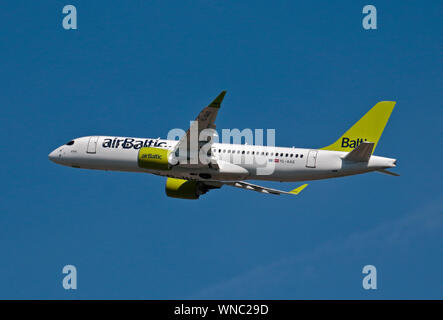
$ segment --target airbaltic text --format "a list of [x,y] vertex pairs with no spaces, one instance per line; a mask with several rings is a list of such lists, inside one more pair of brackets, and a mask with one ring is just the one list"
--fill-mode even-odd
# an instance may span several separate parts
[[116,138],[112,139],[110,138],[106,138],[103,143],[102,146],[104,148],[118,148],[120,147],[124,149],[139,149],[143,147],[165,147],[166,143],[165,141],[161,141],[152,139],[148,139],[138,140],[131,138]]
[[355,148],[361,144],[363,142],[368,140],[366,139],[359,138],[355,140],[345,137],[342,138],[341,147],[345,148],[349,147],[350,148]]

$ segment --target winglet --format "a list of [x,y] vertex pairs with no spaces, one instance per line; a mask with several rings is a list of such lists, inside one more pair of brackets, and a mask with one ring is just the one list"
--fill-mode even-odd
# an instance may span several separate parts
[[208,107],[220,108],[220,106],[223,100],[226,93],[226,91],[224,90],[212,101]]
[[297,195],[305,188],[309,185],[308,184],[304,184],[296,188],[291,191],[289,191],[289,193]]

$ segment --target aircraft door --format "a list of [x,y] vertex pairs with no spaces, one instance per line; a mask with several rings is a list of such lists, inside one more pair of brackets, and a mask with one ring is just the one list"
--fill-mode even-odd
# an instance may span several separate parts
[[311,168],[315,168],[316,166],[317,155],[318,151],[316,150],[310,150],[307,157],[306,167]]
[[95,154],[96,152],[97,145],[98,139],[100,137],[96,136],[92,136],[94,137],[90,137],[87,148],[87,153],[90,153]]

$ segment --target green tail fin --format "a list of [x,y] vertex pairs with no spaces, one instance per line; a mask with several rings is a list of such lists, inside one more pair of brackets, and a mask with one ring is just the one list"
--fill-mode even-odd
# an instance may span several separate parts
[[383,101],[378,103],[371,109],[356,123],[348,130],[336,141],[332,144],[320,150],[326,150],[350,152],[361,143],[364,141],[375,143],[372,152],[374,151],[396,103],[393,101]]

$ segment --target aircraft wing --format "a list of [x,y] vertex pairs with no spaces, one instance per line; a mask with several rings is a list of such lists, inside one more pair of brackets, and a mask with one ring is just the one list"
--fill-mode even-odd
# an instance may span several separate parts
[[297,195],[309,184],[304,184],[290,191],[283,191],[257,185],[242,181],[235,181],[231,182],[223,182],[223,184],[235,187],[253,191],[264,193],[273,194],[277,195],[284,194]]
[[[187,158],[189,159],[189,150],[193,150],[193,146],[199,153],[201,145],[206,143],[208,141],[198,141],[201,132],[206,129],[216,129],[215,121],[220,107],[224,97],[227,91],[222,91],[211,103],[200,112],[192,126],[196,126],[195,129],[196,134],[192,135],[192,127],[188,129],[186,133],[179,141],[175,148],[174,152],[178,151],[183,152],[187,154]],[[195,141],[191,141],[192,138]]]

